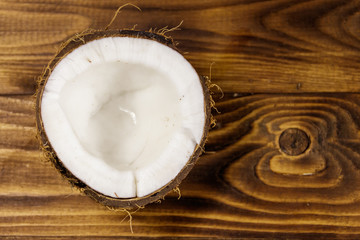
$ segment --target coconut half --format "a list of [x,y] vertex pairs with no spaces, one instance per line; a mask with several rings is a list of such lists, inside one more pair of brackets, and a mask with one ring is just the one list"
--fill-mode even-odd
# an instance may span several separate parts
[[50,159],[61,173],[74,185],[80,188],[94,199],[109,207],[131,208],[135,206],[141,206],[164,197],[167,193],[178,186],[188,173],[201,153],[204,146],[210,123],[209,93],[202,79],[187,60],[175,49],[172,39],[154,33],[129,30],[94,32],[80,35],[66,42],[62,49],[50,63],[39,83],[37,98],[37,123],[42,145]]

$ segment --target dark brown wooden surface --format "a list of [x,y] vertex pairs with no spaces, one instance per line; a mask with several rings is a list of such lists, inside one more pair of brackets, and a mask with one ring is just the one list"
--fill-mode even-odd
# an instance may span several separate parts
[[360,0],[281,0],[133,1],[143,12],[130,7],[123,9],[111,28],[132,28],[136,23],[140,30],[177,26],[183,19],[182,30],[169,33],[179,44],[179,48],[200,74],[208,75],[210,63],[215,62],[212,69],[212,81],[223,88],[225,96],[222,100],[215,96],[220,114],[214,113],[218,123],[210,133],[206,151],[185,181],[180,186],[181,200],[175,192],[159,203],[149,205],[133,214],[133,235],[130,231],[128,219],[125,212],[111,212],[73,189],[42,156],[35,138],[35,119],[32,95],[35,91],[36,79],[56,51],[59,44],[71,35],[89,28],[104,28],[111,19],[115,10],[126,2],[111,0],[102,1],[92,0],[69,1],[45,0],[0,1],[0,239],[78,239],[159,238],[188,238],[287,239],[360,239]]

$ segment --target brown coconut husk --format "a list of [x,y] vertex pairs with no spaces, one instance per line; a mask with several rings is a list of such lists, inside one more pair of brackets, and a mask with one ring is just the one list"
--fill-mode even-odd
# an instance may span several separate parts
[[170,31],[175,30],[164,28],[157,31],[141,31],[132,29],[114,30],[96,30],[90,29],[76,35],[63,43],[58,52],[45,69],[38,82],[38,86],[36,94],[36,118],[38,137],[40,144],[45,156],[55,167],[59,171],[63,177],[69,181],[71,185],[75,187],[96,201],[113,210],[118,210],[128,212],[128,209],[140,208],[150,203],[164,199],[165,195],[174,189],[181,195],[178,187],[181,182],[188,174],[201,154],[204,152],[204,147],[209,129],[210,124],[215,124],[211,114],[211,107],[215,107],[215,103],[212,99],[209,90],[213,86],[208,77],[200,77],[204,95],[204,110],[206,118],[202,139],[199,145],[197,145],[193,153],[184,167],[175,178],[163,187],[152,193],[144,197],[126,198],[114,198],[103,194],[93,189],[80,180],[70,171],[66,168],[58,157],[49,140],[46,134],[42,120],[41,113],[41,104],[44,88],[52,71],[62,59],[75,49],[86,43],[99,39],[109,37],[126,37],[141,38],[153,40],[165,45],[177,51],[176,45],[171,37],[164,35]]

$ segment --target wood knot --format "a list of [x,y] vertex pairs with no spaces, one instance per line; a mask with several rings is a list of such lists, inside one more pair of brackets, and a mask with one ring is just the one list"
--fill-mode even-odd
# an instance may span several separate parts
[[280,148],[285,154],[293,156],[299,155],[305,152],[308,148],[310,144],[310,140],[306,133],[303,131],[297,128],[289,128],[282,132],[279,139],[279,144]]

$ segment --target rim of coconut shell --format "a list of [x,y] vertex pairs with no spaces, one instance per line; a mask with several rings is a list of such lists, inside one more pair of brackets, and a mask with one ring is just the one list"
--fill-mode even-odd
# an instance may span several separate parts
[[178,173],[175,178],[159,189],[152,193],[142,197],[126,198],[116,198],[105,195],[93,189],[74,175],[71,171],[66,168],[58,157],[47,136],[43,125],[41,113],[41,104],[44,89],[51,73],[58,63],[71,52],[77,48],[91,41],[103,38],[112,37],[128,37],[148,39],[156,41],[173,49],[181,54],[176,47],[172,38],[164,35],[148,31],[131,30],[126,29],[122,30],[92,30],[78,34],[68,40],[61,45],[59,50],[55,57],[51,60],[38,81],[37,91],[35,95],[36,99],[36,121],[39,141],[46,158],[52,162],[55,167],[61,174],[68,181],[75,187],[96,201],[111,209],[120,209],[118,208],[129,209],[144,206],[148,204],[164,198],[169,192],[177,188],[182,181],[188,174],[193,167],[196,161],[204,151],[204,147],[210,126],[213,122],[211,111],[213,103],[209,90],[209,79],[199,75],[200,82],[203,90],[204,104],[205,122],[202,137],[200,143],[196,145],[194,152],[188,160],[186,164]]

